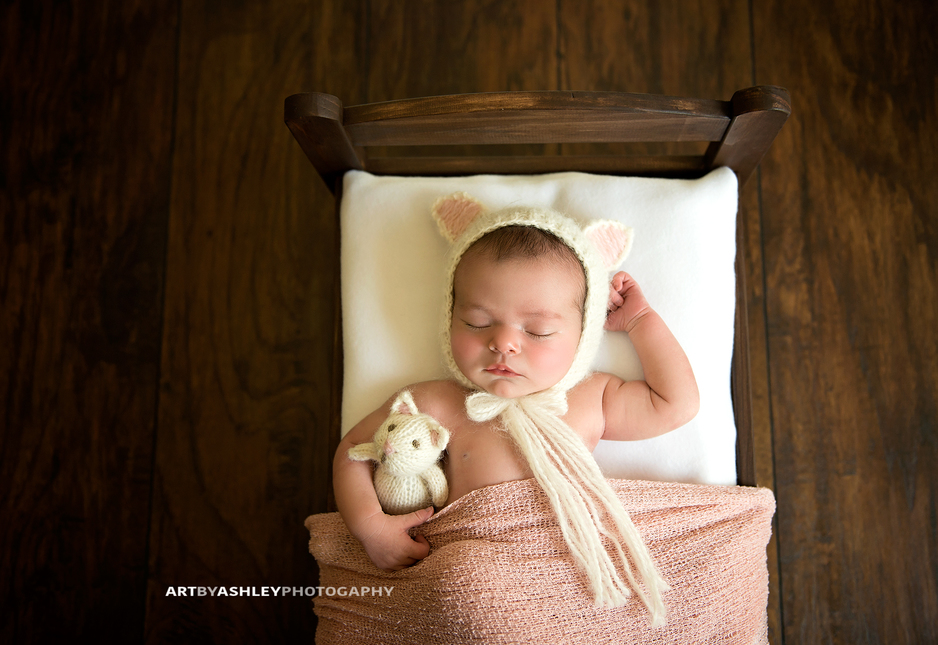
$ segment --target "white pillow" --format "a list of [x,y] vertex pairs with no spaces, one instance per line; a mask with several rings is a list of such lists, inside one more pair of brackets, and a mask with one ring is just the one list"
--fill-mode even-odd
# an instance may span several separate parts
[[[730,391],[730,372],[734,338],[737,181],[732,171],[722,167],[697,180],[618,177],[571,173],[530,176],[485,175],[449,178],[389,177],[354,171],[345,174],[341,213],[341,264],[344,349],[343,434],[400,388],[419,381],[446,377],[439,338],[444,285],[444,262],[447,246],[430,214],[433,203],[441,196],[464,190],[492,210],[515,204],[547,206],[580,220],[597,218],[618,220],[635,229],[634,244],[621,269],[633,275],[653,307],[659,312],[686,351],[695,373],[701,396],[700,412],[694,420],[678,430],[651,440],[628,442],[600,442],[593,454],[607,477],[727,485],[736,484],[736,433]],[[626,333],[607,333],[594,368],[630,379],[642,378],[641,367]]]

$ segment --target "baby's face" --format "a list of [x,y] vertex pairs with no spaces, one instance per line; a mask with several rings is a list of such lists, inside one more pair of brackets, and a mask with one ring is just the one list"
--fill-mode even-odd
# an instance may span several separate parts
[[544,390],[556,384],[565,376],[573,362],[581,334],[582,318],[580,303],[584,289],[584,276],[577,268],[552,258],[496,261],[486,254],[469,252],[461,261],[454,276],[454,307],[451,330],[452,353],[457,366],[470,381],[489,393],[510,399]]

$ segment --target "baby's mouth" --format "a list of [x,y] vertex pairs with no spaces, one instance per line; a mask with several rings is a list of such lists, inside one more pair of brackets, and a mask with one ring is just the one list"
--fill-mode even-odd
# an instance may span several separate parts
[[497,364],[488,367],[484,370],[488,373],[497,376],[505,376],[503,377],[519,376],[519,374],[512,370],[506,365],[502,364]]

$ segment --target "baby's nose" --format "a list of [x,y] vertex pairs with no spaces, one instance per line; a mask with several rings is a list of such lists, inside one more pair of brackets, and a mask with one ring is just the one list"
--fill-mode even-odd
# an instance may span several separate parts
[[491,340],[489,346],[490,351],[503,354],[515,354],[519,351],[520,343],[516,335],[511,330],[504,329],[496,331]]

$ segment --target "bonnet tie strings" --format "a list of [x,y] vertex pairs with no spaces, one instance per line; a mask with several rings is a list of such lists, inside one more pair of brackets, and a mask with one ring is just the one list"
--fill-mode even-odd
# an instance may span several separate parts
[[471,420],[478,422],[486,422],[496,418],[508,408],[514,405],[522,406],[522,408],[537,408],[560,417],[566,413],[568,409],[566,393],[555,389],[549,389],[516,399],[503,398],[483,391],[477,392],[469,396],[466,401],[467,412]]
[[[548,497],[566,543],[577,565],[584,571],[597,606],[622,607],[633,589],[650,612],[652,625],[663,624],[665,613],[661,592],[670,589],[659,573],[638,531],[579,436],[561,418],[568,410],[565,392],[554,388],[511,400],[482,392],[473,393],[465,400],[469,419],[480,423],[500,418],[500,429],[507,432],[524,456],[541,488]],[[614,548],[629,583],[625,585],[603,539]],[[630,555],[642,580],[642,586],[636,580],[626,554]],[[610,520],[611,531],[603,522]]]

